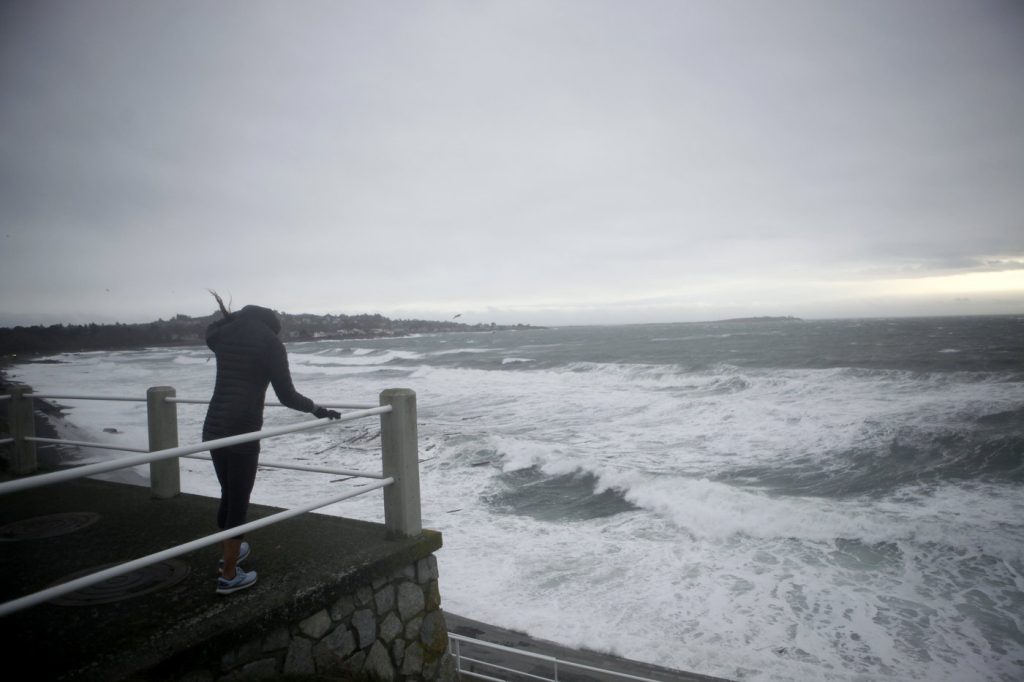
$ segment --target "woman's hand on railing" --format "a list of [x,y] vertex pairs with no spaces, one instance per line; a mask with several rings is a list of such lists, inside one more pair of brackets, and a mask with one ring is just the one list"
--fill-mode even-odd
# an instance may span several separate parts
[[335,419],[340,419],[340,412],[319,406],[314,406],[312,413],[318,419],[326,418]]

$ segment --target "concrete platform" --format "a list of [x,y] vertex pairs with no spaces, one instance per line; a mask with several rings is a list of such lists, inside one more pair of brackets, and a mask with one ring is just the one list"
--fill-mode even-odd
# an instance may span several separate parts
[[[441,534],[429,530],[416,539],[387,541],[383,525],[309,513],[249,534],[253,557],[245,565],[259,571],[258,585],[227,597],[214,594],[220,551],[215,545],[183,556],[155,578],[165,582],[161,588],[143,592],[151,584],[142,576],[131,575],[92,590],[95,602],[84,605],[43,604],[0,618],[0,639],[3,643],[6,669],[24,669],[31,679],[106,680],[131,678],[162,679],[164,674],[144,673],[169,660],[160,669],[173,678],[175,659],[210,655],[272,632],[289,613],[303,614],[347,587],[364,583],[367,577],[396,570],[441,548]],[[169,500],[151,500],[149,488],[85,479],[0,497],[0,551],[0,601],[5,602],[45,588],[80,571],[92,572],[111,564],[138,558],[215,532],[216,499],[184,494]],[[59,536],[16,538],[24,531],[31,535],[91,520],[90,524]],[[271,507],[252,505],[250,521],[281,511]],[[105,604],[100,601],[120,595],[128,596]]]

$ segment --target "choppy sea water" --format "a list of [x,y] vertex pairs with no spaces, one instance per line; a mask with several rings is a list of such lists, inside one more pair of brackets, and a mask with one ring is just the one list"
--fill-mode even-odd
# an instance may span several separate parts
[[[555,641],[681,669],[742,680],[1024,680],[1024,317],[641,325],[435,335],[395,339],[293,343],[287,347],[296,388],[319,402],[352,401],[373,405],[384,387],[410,387],[418,393],[423,525],[443,531],[445,545],[438,556],[445,609]],[[15,365],[10,374],[40,391],[143,395],[151,385],[174,385],[180,397],[209,397],[215,364],[205,346],[55,355],[52,362]],[[375,420],[266,441],[263,458],[348,468],[380,468]],[[68,437],[146,446],[144,404],[65,400]],[[351,484],[334,476],[262,469],[253,495],[256,502],[287,507]],[[182,486],[188,492],[214,496],[219,492],[209,462],[182,460]],[[325,513],[382,521],[381,494],[376,492],[329,508]],[[180,442],[199,440],[205,407],[179,405]],[[309,418],[282,408],[267,408],[267,426]],[[90,460],[119,456],[112,451],[89,451]]]

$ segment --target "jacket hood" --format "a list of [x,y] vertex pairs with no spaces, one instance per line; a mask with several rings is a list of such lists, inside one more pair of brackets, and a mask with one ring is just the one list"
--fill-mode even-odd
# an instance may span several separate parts
[[280,333],[281,327],[280,322],[275,312],[271,309],[256,305],[247,305],[235,314],[240,317],[259,320],[267,326],[276,334]]

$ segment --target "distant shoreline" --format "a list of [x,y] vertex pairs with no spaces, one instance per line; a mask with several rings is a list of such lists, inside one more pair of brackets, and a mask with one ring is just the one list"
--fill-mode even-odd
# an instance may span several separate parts
[[[219,313],[200,317],[178,315],[168,320],[161,319],[150,323],[126,324],[39,325],[0,328],[0,357],[14,354],[104,351],[156,347],[203,346],[207,327],[221,317]],[[277,312],[281,325],[280,339],[286,342],[330,340],[353,340],[406,337],[417,334],[453,332],[480,332],[531,329],[539,328],[529,325],[468,324],[452,320],[442,321],[390,319],[381,315],[314,315]]]
[[[46,399],[34,399],[35,406],[34,415],[36,436],[55,439],[60,438],[53,421],[64,419],[64,413],[60,406]],[[38,466],[41,471],[53,470],[67,465],[68,458],[61,447],[74,447],[49,444],[39,444],[36,449]],[[13,364],[5,356],[0,356],[0,394],[7,394],[11,387],[19,386],[31,390],[30,386],[10,378],[6,370]],[[0,401],[0,434],[7,433],[9,401]],[[10,478],[9,465],[6,458],[0,458],[0,481]]]
[[763,322],[803,322],[804,320],[800,318],[789,316],[762,316],[758,317],[753,317],[731,318],[714,321],[717,323],[743,323],[752,322],[756,323]]

